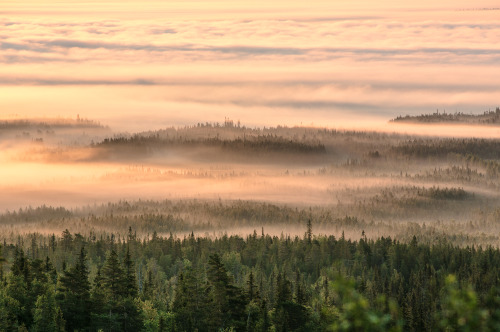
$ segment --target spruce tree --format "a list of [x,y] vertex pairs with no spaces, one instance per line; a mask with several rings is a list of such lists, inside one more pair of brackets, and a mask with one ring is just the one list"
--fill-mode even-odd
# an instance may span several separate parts
[[0,245],[0,284],[2,283],[4,278],[3,271],[3,264],[5,261],[5,259],[2,254],[2,245]]
[[121,267],[115,250],[111,250],[101,271],[102,285],[105,296],[106,305],[105,306],[107,314],[105,321],[105,330],[112,331],[121,331],[120,316],[120,301],[125,294],[126,296],[124,285],[123,270]]
[[307,230],[306,235],[308,243],[311,244],[312,240],[312,222],[310,218],[309,218],[307,222]]
[[[49,286],[44,294],[40,295],[37,300],[35,305],[34,314],[34,321],[31,330],[35,332],[56,331],[63,331],[64,327],[58,322],[58,318],[60,310],[56,302],[55,295],[54,286]],[[69,330],[73,332],[73,329]]]
[[93,282],[93,285],[91,295],[92,310],[91,311],[91,329],[97,331],[105,327],[105,320],[107,319],[106,296],[101,275],[101,269],[99,268]]
[[[141,313],[133,298],[137,295],[137,290],[135,280],[135,274],[132,261],[128,252],[124,260],[125,266],[124,270],[120,264],[116,253],[113,249],[109,255],[101,272],[102,284],[106,297],[106,307],[109,314],[106,324],[107,329],[111,331],[136,331],[140,329],[142,325],[142,320]],[[131,286],[133,289],[126,288]]]
[[255,298],[257,294],[255,289],[257,288],[255,285],[254,276],[252,271],[250,271],[249,277],[247,283],[248,287],[247,294],[248,300],[251,301]]
[[246,325],[245,314],[245,302],[243,294],[240,289],[232,285],[231,281],[223,264],[222,263],[218,254],[214,254],[209,257],[208,280],[211,287],[210,292],[213,305],[213,309],[211,315],[211,320],[214,324],[214,328],[219,329],[223,329],[232,327],[238,330],[242,328]]
[[186,271],[178,276],[177,281],[177,285],[172,309],[175,314],[177,326],[182,331],[209,331],[211,326],[213,326],[211,314],[211,304],[208,297],[207,286],[199,277],[199,274],[190,269],[186,269]]
[[124,283],[125,291],[128,294],[126,295],[135,298],[137,295],[137,286],[135,270],[133,261],[132,261],[129,250],[129,248],[127,245],[127,249],[126,254],[123,261],[125,277]]
[[102,280],[103,286],[108,292],[109,300],[111,304],[116,304],[120,298],[126,295],[124,280],[123,276],[124,274],[123,270],[119,262],[117,254],[115,250],[111,250],[105,262],[105,264],[101,271]]
[[21,311],[20,302],[7,294],[6,290],[0,289],[0,331],[16,331],[18,328],[18,319],[20,315]]
[[83,246],[75,266],[63,272],[63,274],[60,278],[59,283],[58,298],[68,331],[79,330],[87,330],[89,326],[91,305],[90,296],[90,283],[88,279],[89,273],[86,264],[86,255]]

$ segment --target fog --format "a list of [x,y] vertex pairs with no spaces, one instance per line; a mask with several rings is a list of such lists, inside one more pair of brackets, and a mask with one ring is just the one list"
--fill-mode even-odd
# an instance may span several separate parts
[[[485,177],[486,169],[480,164],[474,165],[463,159],[443,155],[440,160],[410,160],[395,153],[395,147],[416,138],[432,141],[440,139],[415,136],[416,133],[458,137],[494,137],[498,127],[388,124],[377,132],[347,131],[305,127],[253,129],[230,122],[220,125],[169,128],[157,132],[151,131],[140,134],[118,134],[108,127],[85,128],[51,125],[43,133],[37,128],[41,120],[32,120],[29,129],[13,127],[3,131],[0,172],[3,176],[0,193],[0,210],[12,210],[32,206],[46,205],[73,208],[89,204],[98,204],[123,200],[203,199],[214,200],[232,200],[236,199],[302,206],[350,204],[369,199],[385,189],[408,186],[429,187],[437,184],[446,187],[464,187],[468,192],[492,196],[497,185],[494,179]],[[437,168],[466,167],[470,165],[479,173],[478,178],[469,181],[448,179],[436,181],[426,175]],[[30,130],[43,138],[41,142],[36,135],[25,135]],[[396,134],[396,126],[403,134]]]
[[[24,0],[4,3],[0,15],[1,34],[0,51],[0,119],[11,121],[29,119],[38,125],[0,129],[0,210],[43,204],[68,207],[127,199],[165,198],[238,199],[309,205],[332,205],[367,197],[385,188],[402,185],[423,185],[423,177],[429,184],[435,167],[443,167],[441,183],[454,187],[470,186],[471,193],[497,188],[496,169],[487,154],[470,161],[458,151],[447,151],[444,156],[417,159],[396,147],[417,136],[499,138],[498,126],[414,125],[387,122],[398,115],[430,113],[436,111],[481,113],[497,107],[500,82],[498,12],[493,1],[483,0],[471,6],[467,1],[425,1],[417,3],[315,1],[313,7],[292,1],[239,3],[223,1],[205,3],[152,1],[148,6],[136,1],[122,2],[71,1],[67,3]],[[172,136],[148,143],[101,144],[105,138],[132,137],[137,133],[202,124],[214,123],[212,130],[170,132]],[[274,135],[283,139],[244,146],[245,137]],[[246,126],[246,130],[221,130],[225,118]],[[476,174],[474,179],[468,179],[468,166]],[[39,122],[52,122],[50,129]],[[192,142],[182,142],[188,133]],[[96,122],[75,122],[77,118]]]
[[[194,232],[198,236],[245,235],[263,227],[272,235],[302,236],[306,220],[313,219],[316,234],[329,234],[357,239],[363,230],[368,237],[391,236],[405,240],[408,234],[419,234],[432,241],[439,234],[445,234],[460,245],[483,244],[500,245],[500,238],[484,234],[498,234],[498,201],[500,197],[500,141],[495,138],[496,126],[386,123],[377,130],[285,126],[253,128],[226,118],[218,123],[201,122],[187,126],[170,126],[143,132],[123,132],[107,125],[80,119],[53,120],[45,118],[2,122],[0,164],[2,179],[0,186],[0,233],[14,240],[16,235],[34,231],[45,234],[67,228],[85,234],[96,232],[125,234],[132,225],[143,238],[155,231],[164,235],[174,232],[180,236]],[[50,207],[65,207],[63,215]]]

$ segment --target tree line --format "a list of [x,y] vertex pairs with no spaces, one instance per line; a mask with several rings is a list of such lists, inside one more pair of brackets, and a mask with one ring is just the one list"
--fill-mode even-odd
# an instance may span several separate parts
[[232,139],[228,139],[216,137],[194,138],[189,138],[181,136],[163,137],[158,134],[141,135],[137,134],[129,137],[121,136],[105,139],[101,142],[97,143],[91,146],[103,148],[105,147],[115,149],[120,148],[134,149],[135,152],[149,153],[153,151],[162,150],[170,148],[218,148],[222,151],[253,153],[299,153],[322,154],[326,153],[325,145],[318,141],[314,142],[300,141],[284,138],[285,137],[270,134],[264,135],[237,137]]
[[273,236],[255,232],[249,236],[195,237],[193,233],[182,238],[171,235],[163,238],[155,233],[148,239],[141,239],[130,229],[126,238],[84,236],[66,231],[60,236],[32,237],[31,243],[4,243],[0,292],[0,330],[13,331],[312,331],[387,331],[428,331],[449,328],[453,330],[498,330],[500,323],[499,295],[500,251],[495,248],[468,247],[460,248],[447,243],[429,245],[414,238],[407,244],[389,238],[367,239],[363,233],[358,241],[332,236],[314,236],[310,220],[303,237]]

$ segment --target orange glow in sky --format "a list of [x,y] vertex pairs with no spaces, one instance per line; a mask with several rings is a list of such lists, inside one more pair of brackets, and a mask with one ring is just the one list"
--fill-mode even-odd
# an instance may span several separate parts
[[399,1],[238,1],[63,1],[17,1],[3,1],[0,11],[0,113],[2,118],[42,116],[49,117],[74,117],[78,114],[104,122],[114,128],[132,131],[195,123],[202,121],[221,121],[226,116],[250,125],[288,125],[347,126],[364,121],[384,123],[397,115],[429,113],[437,109],[449,111],[480,112],[497,107],[500,83],[500,10],[493,1],[422,1],[405,4]]

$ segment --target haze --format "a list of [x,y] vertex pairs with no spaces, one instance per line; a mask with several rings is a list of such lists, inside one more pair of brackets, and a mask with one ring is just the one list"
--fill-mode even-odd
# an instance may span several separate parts
[[[420,224],[439,220],[464,222],[477,216],[466,211],[479,211],[489,223],[494,218],[498,199],[498,170],[500,126],[389,124],[398,115],[414,115],[436,111],[480,113],[499,107],[500,83],[500,10],[493,1],[423,1],[406,5],[395,1],[316,1],[309,3],[284,1],[264,2],[202,1],[105,1],[3,1],[0,10],[0,175],[0,211],[43,205],[60,206],[74,209],[124,200],[191,200],[228,202],[264,202],[301,208],[318,207],[337,217],[349,216],[381,223],[406,221]],[[368,232],[392,234],[390,227],[361,224]],[[465,139],[463,151],[448,137]]]
[[450,111],[481,112],[497,106],[500,83],[500,37],[499,10],[495,1],[423,1],[409,4],[393,1],[320,1],[307,2],[279,1],[268,2],[198,1],[105,1],[3,1],[0,13],[0,108],[2,118],[49,117],[76,117],[76,114],[100,121],[118,130],[133,132],[207,121],[219,122],[226,116],[250,126],[300,125],[351,128],[373,128],[400,114],[416,114],[432,112],[438,109]]

